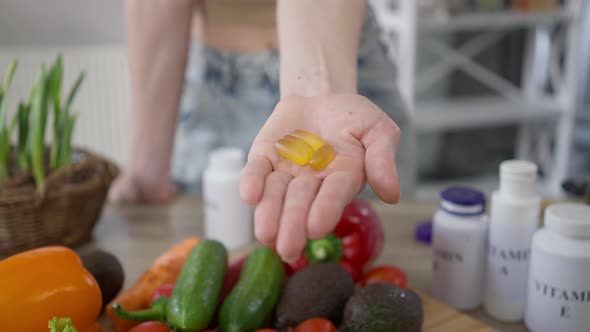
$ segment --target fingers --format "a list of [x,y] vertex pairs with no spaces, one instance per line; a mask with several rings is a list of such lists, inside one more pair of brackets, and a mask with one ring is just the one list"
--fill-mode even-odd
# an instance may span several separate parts
[[328,234],[334,229],[340,218],[344,208],[354,197],[358,192],[361,186],[362,179],[355,179],[353,175],[345,172],[336,172],[325,178],[317,195],[309,213],[307,229],[307,235],[313,239],[320,238]]
[[134,184],[130,177],[124,176],[119,176],[115,181],[112,186],[109,192],[108,198],[111,203],[119,204],[134,203],[139,201],[140,195],[138,188]]
[[387,121],[383,120],[378,122],[361,140],[365,148],[365,168],[367,179],[373,189],[382,200],[388,203],[396,203],[399,199],[399,180],[397,174],[395,159],[395,154],[400,138],[400,131],[393,121]]
[[287,192],[284,200],[284,204],[282,214],[280,221],[280,227],[277,240],[277,250],[280,256],[287,262],[293,262],[299,258],[307,240],[306,223],[309,209],[315,197],[320,184],[320,179],[314,176],[298,176],[293,179],[288,186]]
[[283,210],[283,204],[288,185],[292,178],[290,174],[278,171],[269,174],[264,184],[264,192],[258,205],[255,210],[255,235],[258,240],[265,245],[269,245],[275,242],[279,226],[280,217]]
[[176,186],[170,182],[166,182],[165,184],[161,185],[159,190],[150,190],[148,194],[142,190],[142,199],[148,203],[153,204],[166,204],[173,200],[178,190]]
[[251,205],[256,205],[261,199],[265,185],[265,179],[272,171],[272,163],[265,157],[255,157],[247,161],[240,178],[240,195],[245,202]]
[[115,181],[108,194],[109,201],[114,204],[125,204],[130,205],[149,204],[153,205],[166,204],[173,200],[178,189],[169,181],[155,184],[136,178],[128,174],[121,174]]

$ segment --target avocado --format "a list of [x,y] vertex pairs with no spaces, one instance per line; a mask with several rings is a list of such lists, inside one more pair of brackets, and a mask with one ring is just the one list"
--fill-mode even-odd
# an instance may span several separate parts
[[420,332],[422,328],[423,318],[423,309],[422,302],[419,296],[411,290],[384,283],[375,283],[357,290],[353,296],[348,300],[344,310],[344,315],[342,325],[342,332]]
[[120,291],[124,282],[124,272],[121,264],[117,258],[112,254],[103,250],[96,249],[84,251],[79,254],[84,266],[93,276],[96,280],[102,293],[102,307],[104,308]]
[[284,329],[296,326],[301,322],[311,318],[322,317],[330,320],[336,324],[340,322],[345,304],[354,291],[354,281],[346,270],[337,264],[333,263],[323,263],[319,264],[312,264],[300,270],[289,278],[282,292],[276,312],[275,326],[279,329]]

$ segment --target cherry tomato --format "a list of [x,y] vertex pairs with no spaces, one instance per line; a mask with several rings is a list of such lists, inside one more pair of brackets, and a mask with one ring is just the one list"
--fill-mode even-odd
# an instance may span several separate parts
[[152,303],[156,300],[161,296],[166,296],[164,297],[170,298],[174,288],[174,284],[164,284],[153,293],[151,298],[150,299],[150,303]]
[[150,321],[146,322],[144,322],[136,326],[129,330],[129,332],[170,332],[170,330],[167,325],[164,324],[160,322]]
[[406,273],[402,270],[397,267],[389,265],[385,265],[376,267],[367,272],[363,277],[361,281],[361,285],[365,286],[372,283],[380,282],[392,284],[399,287],[406,288],[408,287],[408,281]]
[[305,321],[301,323],[295,328],[294,332],[336,332],[336,328],[333,323],[329,320],[322,318],[313,318]]
[[272,329],[262,329],[260,330],[255,331],[257,332],[278,332],[278,330]]

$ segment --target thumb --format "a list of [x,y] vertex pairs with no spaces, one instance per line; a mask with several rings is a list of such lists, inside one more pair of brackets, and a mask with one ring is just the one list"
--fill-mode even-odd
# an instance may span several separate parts
[[365,148],[365,170],[369,184],[376,193],[384,202],[391,203],[395,203],[399,201],[400,195],[399,180],[397,174],[395,159],[396,150],[399,143],[401,134],[400,130],[397,126],[391,119],[387,119],[379,120],[367,130],[361,141]]

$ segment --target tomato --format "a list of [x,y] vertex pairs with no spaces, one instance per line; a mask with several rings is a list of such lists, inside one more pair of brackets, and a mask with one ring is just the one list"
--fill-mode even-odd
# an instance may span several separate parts
[[170,284],[164,284],[153,293],[151,298],[150,299],[150,303],[152,303],[160,297],[163,296],[170,298],[174,288],[174,284],[168,283]]
[[262,329],[260,330],[255,331],[257,332],[278,332],[278,330],[272,329]]
[[333,323],[329,320],[322,318],[313,318],[305,321],[301,323],[295,328],[294,332],[336,332],[336,328]]
[[170,332],[170,330],[167,325],[164,324],[160,322],[150,321],[146,322],[144,322],[136,326],[129,330],[129,332]]
[[399,287],[406,288],[408,287],[408,281],[406,273],[402,270],[395,266],[387,265],[376,267],[367,272],[363,277],[361,281],[361,285],[365,286],[369,284],[379,282],[388,283]]

